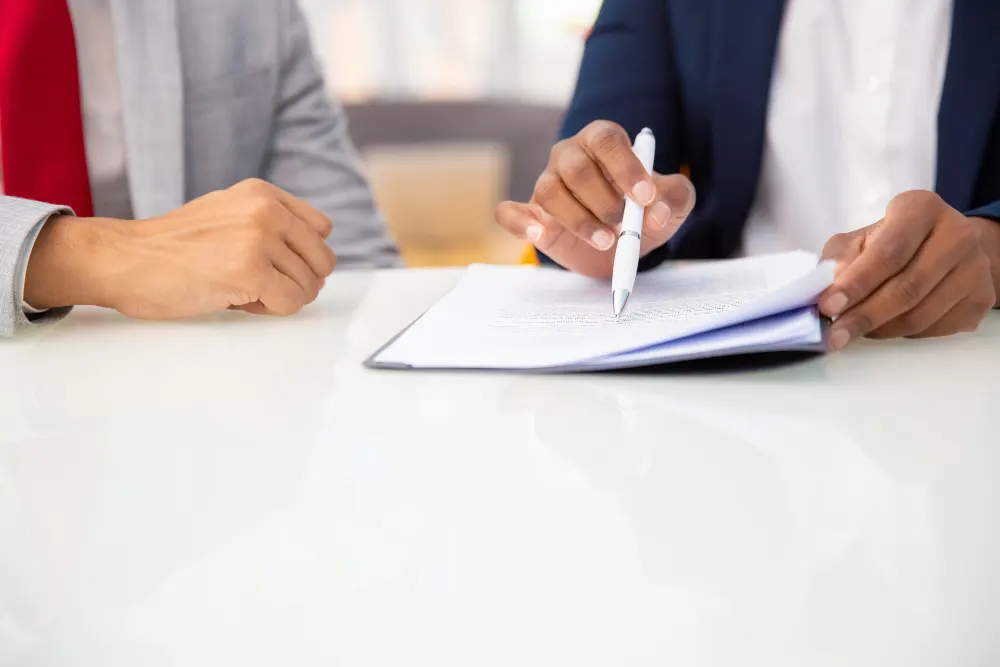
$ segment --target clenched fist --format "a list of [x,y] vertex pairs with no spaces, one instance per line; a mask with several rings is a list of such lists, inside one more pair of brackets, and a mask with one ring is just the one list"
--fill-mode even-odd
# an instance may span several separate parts
[[136,221],[60,217],[50,220],[42,229],[30,258],[23,295],[31,307],[43,309],[74,305],[97,305],[115,309],[127,316],[144,319],[169,319],[189,317],[234,307],[256,314],[290,315],[314,300],[337,262],[325,240],[332,231],[331,221],[312,206],[261,180],[248,180],[224,191],[210,193],[165,216]]
[[636,203],[646,208],[642,245],[643,256],[666,243],[690,214],[695,204],[695,190],[690,181],[682,175],[648,175],[633,152],[631,141],[623,128],[611,122],[598,121],[591,124],[574,137],[558,143],[552,150],[548,166],[537,182],[533,196],[529,203],[503,202],[497,210],[497,222],[513,235],[526,240],[563,267],[587,276],[607,278],[611,276],[618,233],[624,212],[624,197],[628,196]]
[[975,330],[997,301],[997,257],[1000,251],[1000,223],[966,216],[949,206],[935,193],[918,191],[899,195],[889,205],[884,219],[867,228],[833,237],[824,249],[823,258],[837,261],[838,273],[835,283],[820,300],[821,311],[835,320],[830,333],[831,346],[838,351],[859,338],[934,337]]

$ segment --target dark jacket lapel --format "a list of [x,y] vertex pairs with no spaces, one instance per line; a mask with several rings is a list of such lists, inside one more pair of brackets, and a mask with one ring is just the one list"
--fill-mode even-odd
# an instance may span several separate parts
[[711,51],[715,58],[711,65],[714,116],[713,123],[713,168],[722,199],[715,204],[724,210],[714,210],[710,213],[726,217],[749,209],[755,192],[763,153],[768,105],[779,36],[786,0],[714,0],[713,42],[719,46]]
[[951,45],[938,121],[939,136],[938,141],[937,192],[952,206],[964,211],[974,205],[974,191],[1000,96],[1000,0],[955,0]]

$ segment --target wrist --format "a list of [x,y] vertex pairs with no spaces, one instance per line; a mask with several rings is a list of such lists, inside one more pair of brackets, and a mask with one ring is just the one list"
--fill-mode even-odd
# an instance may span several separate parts
[[998,304],[1000,304],[1000,221],[996,221],[991,219],[977,217],[971,219],[979,225],[981,231],[982,245],[991,262],[991,272],[993,279],[995,289],[998,295]]
[[78,218],[67,216],[57,216],[48,220],[39,233],[28,261],[24,287],[24,300],[40,310],[79,305],[113,307],[115,287],[121,284],[123,245],[127,238],[121,221],[97,218]]

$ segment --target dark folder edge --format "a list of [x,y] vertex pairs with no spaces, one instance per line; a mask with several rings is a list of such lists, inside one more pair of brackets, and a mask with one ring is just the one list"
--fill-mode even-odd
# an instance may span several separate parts
[[720,359],[761,355],[775,353],[793,353],[820,356],[829,349],[829,333],[830,319],[820,315],[821,331],[821,340],[818,344],[797,345],[781,344],[737,347],[723,352],[701,353],[685,355],[667,361],[653,363],[643,360],[615,362],[614,357],[569,365],[540,368],[477,368],[417,367],[410,364],[382,362],[377,361],[377,357],[390,347],[425,316],[424,312],[369,356],[363,363],[364,367],[375,370],[381,370],[461,373],[466,372],[482,372],[530,374],[557,374],[590,373],[673,366],[679,364],[708,359]]

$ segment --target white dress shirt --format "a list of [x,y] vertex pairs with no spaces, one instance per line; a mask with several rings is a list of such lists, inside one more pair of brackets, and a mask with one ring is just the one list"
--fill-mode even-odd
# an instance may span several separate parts
[[[79,70],[86,153],[94,208],[97,216],[129,220],[132,216],[125,151],[123,108],[116,58],[113,26],[109,0],[68,0],[75,31]],[[41,226],[40,224],[26,243],[22,253],[19,274],[18,294],[23,293],[23,283],[30,252]],[[3,192],[2,164],[0,166],[0,192]],[[37,312],[27,304],[21,303],[28,313]]]
[[782,28],[772,86],[761,175],[756,201],[745,231],[744,250],[748,255],[802,248],[818,254],[832,235],[864,227],[881,220],[892,197],[909,190],[936,188],[937,122],[950,43],[953,0],[789,0]]

